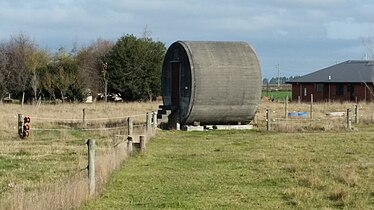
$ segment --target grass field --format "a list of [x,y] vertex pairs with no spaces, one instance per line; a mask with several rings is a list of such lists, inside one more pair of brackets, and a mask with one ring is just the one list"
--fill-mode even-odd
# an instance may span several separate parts
[[266,97],[271,100],[280,101],[284,101],[287,95],[290,100],[292,97],[292,92],[290,91],[262,91],[262,97]]
[[120,170],[116,172],[100,197],[94,202],[85,205],[82,209],[287,209],[291,208],[304,209],[374,209],[374,155],[373,151],[374,147],[373,128],[369,126],[360,126],[359,132],[283,133],[256,131],[229,131],[183,132],[163,131],[148,144],[146,155],[134,157]]
[[[55,201],[57,208],[67,208],[75,206],[85,199],[84,191],[87,185],[85,181],[87,162],[87,138],[95,139],[98,149],[97,154],[104,166],[112,167],[113,163],[106,159],[112,146],[114,135],[127,133],[126,123],[127,117],[135,115],[134,122],[145,122],[145,112],[157,109],[159,102],[151,103],[87,104],[72,104],[23,106],[12,104],[4,104],[0,105],[0,159],[0,209],[26,209],[40,209]],[[17,133],[17,113],[31,116],[31,136],[25,140],[19,140]],[[81,197],[76,196],[75,201],[69,200],[74,190],[72,184],[76,189],[78,184],[82,186]],[[86,109],[87,128],[92,130],[82,131],[82,108]],[[102,183],[106,181],[108,173],[100,177]],[[118,129],[111,129],[118,126]]]
[[[148,145],[147,154],[130,160],[114,177],[106,190],[95,205],[104,209],[163,208],[222,208],[272,208],[278,205],[283,208],[295,207],[308,208],[330,207],[335,208],[373,208],[373,188],[371,184],[373,180],[373,142],[371,125],[374,121],[374,103],[360,104],[360,126],[354,125],[354,131],[348,131],[345,127],[345,117],[335,118],[326,117],[327,112],[345,111],[355,105],[350,103],[314,103],[314,120],[304,119],[284,119],[284,104],[263,100],[256,115],[258,131],[242,132],[228,131],[224,132],[214,131],[198,133],[190,133],[162,131],[157,138]],[[0,156],[0,209],[64,209],[75,208],[87,199],[87,184],[86,180],[87,152],[85,141],[89,138],[95,139],[98,147],[97,155],[98,189],[102,188],[111,172],[125,157],[116,155],[121,148],[113,150],[113,137],[118,134],[126,134],[126,120],[129,115],[136,115],[135,122],[144,122],[146,111],[155,110],[160,102],[150,103],[89,104],[73,104],[25,106],[4,104],[0,106]],[[17,113],[31,116],[31,137],[24,141],[17,139]],[[309,111],[310,107],[307,103],[288,103],[288,111]],[[272,125],[272,133],[265,132],[265,108],[271,109]],[[82,131],[82,108],[86,109],[87,128],[91,130]],[[94,207],[89,204],[86,209]]]

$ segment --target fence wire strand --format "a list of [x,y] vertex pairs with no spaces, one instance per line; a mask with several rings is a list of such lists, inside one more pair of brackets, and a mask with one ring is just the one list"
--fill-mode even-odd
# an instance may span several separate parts
[[[100,118],[94,118],[92,119],[86,118],[85,121],[98,121],[111,120],[122,119],[126,119],[130,117],[134,117],[132,118],[144,116],[146,115],[142,114],[137,114],[135,115],[129,115],[120,117],[116,117]],[[38,120],[55,121],[81,121],[84,119],[82,118],[70,118],[72,119],[66,118],[50,118],[36,117],[32,117],[33,120]]]

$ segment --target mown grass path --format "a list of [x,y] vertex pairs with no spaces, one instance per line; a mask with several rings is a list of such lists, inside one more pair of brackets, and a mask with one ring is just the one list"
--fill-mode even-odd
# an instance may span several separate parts
[[363,128],[362,132],[322,133],[294,133],[284,134],[253,131],[223,131],[189,132],[162,131],[147,146],[146,154],[131,158],[120,170],[115,173],[100,197],[83,207],[83,209],[279,209],[300,208],[304,209],[317,208],[343,208],[374,209],[374,141],[373,132]]

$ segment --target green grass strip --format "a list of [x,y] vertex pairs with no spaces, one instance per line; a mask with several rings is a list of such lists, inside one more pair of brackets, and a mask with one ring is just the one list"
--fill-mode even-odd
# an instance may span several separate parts
[[305,209],[336,208],[370,209],[374,208],[374,179],[373,173],[374,163],[374,140],[371,132],[349,133],[305,133],[301,134],[293,133],[286,134],[266,133],[255,131],[225,131],[187,132],[163,131],[147,145],[147,151],[145,155],[141,155],[131,158],[123,167],[114,174],[103,193],[94,201],[85,205],[82,209],[280,209],[298,208]]

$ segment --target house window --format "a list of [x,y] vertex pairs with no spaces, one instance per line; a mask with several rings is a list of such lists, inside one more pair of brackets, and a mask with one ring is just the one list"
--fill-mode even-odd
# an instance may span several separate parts
[[353,93],[354,91],[354,85],[352,84],[348,84],[347,87],[347,92]]
[[317,93],[321,93],[323,90],[323,84],[319,83],[317,84],[316,85],[316,91]]
[[344,84],[336,84],[336,95],[344,95]]
[[304,88],[304,96],[307,96],[307,88]]

